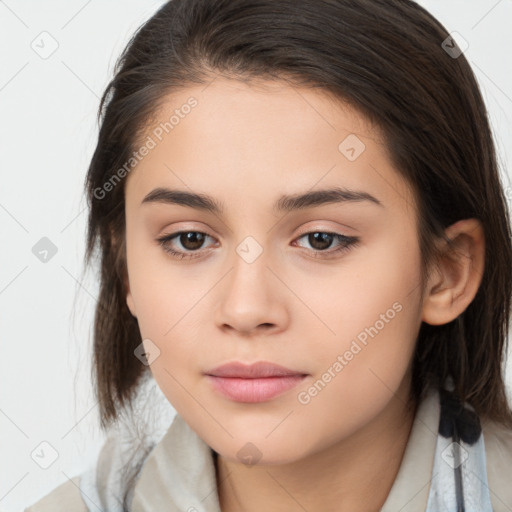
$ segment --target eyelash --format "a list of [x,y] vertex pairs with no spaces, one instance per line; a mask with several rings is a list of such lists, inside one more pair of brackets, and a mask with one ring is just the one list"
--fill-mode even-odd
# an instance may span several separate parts
[[[316,258],[328,258],[334,254],[340,254],[345,252],[358,245],[360,240],[358,237],[348,236],[330,232],[317,230],[304,233],[295,240],[297,240],[311,234],[321,233],[331,235],[338,239],[343,244],[333,250],[311,250]],[[199,233],[208,237],[211,236],[200,231],[188,230],[180,231],[158,238],[157,241],[162,247],[165,252],[178,259],[192,259],[200,257],[200,250],[189,253],[174,250],[167,245],[171,241],[182,234],[193,233]],[[330,255],[325,257],[324,254]]]

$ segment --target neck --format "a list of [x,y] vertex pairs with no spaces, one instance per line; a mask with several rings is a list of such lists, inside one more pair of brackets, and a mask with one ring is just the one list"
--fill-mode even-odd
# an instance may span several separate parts
[[321,451],[313,453],[307,457],[284,465],[257,465],[249,467],[226,459],[219,454],[215,460],[219,498],[222,512],[257,512],[270,509],[274,512],[302,512],[306,510],[321,510],[325,512],[351,512],[358,510],[378,512],[385,502],[398,472],[412,427],[417,406],[409,407],[406,393],[396,393],[382,412],[369,423],[349,437],[343,439]]

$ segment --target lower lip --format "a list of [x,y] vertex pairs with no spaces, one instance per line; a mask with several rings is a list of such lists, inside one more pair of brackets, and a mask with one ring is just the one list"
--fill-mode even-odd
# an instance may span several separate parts
[[208,375],[207,376],[215,389],[225,396],[234,401],[241,402],[255,403],[267,401],[293,388],[303,381],[305,377],[304,375],[294,375],[279,377],[253,378],[234,378],[220,377]]

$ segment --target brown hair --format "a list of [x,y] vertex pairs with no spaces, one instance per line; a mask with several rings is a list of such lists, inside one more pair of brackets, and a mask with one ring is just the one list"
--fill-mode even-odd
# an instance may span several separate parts
[[440,386],[451,376],[457,396],[471,404],[479,414],[511,426],[512,417],[506,398],[502,367],[509,324],[512,287],[512,253],[510,220],[500,179],[487,112],[475,77],[464,55],[445,51],[448,32],[434,17],[411,0],[170,0],[139,28],[117,61],[115,75],[103,94],[98,114],[100,129],[97,145],[85,180],[89,211],[85,264],[89,264],[97,248],[100,267],[100,293],[94,323],[94,379],[103,429],[117,419],[119,410],[131,401],[143,374],[148,370],[133,353],[142,340],[137,321],[126,306],[126,278],[124,198],[124,182],[106,193],[104,185],[127,163],[136,147],[136,140],[168,93],[194,84],[207,83],[217,74],[237,79],[285,79],[296,85],[319,88],[350,104],[381,129],[394,167],[408,180],[418,201],[418,230],[425,280],[431,262],[435,261],[434,242],[449,225],[461,219],[478,218],[483,225],[486,240],[485,269],[477,295],[462,315],[444,326],[421,325],[413,363],[413,395],[419,400],[430,385]]

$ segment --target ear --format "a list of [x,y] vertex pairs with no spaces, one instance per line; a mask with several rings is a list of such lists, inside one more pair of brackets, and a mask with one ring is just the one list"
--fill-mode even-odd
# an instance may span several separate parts
[[464,311],[474,298],[481,283],[485,262],[485,240],[482,224],[476,219],[466,219],[457,222],[446,229],[445,234],[453,242],[449,245],[446,241],[442,242],[441,254],[426,287],[422,312],[422,321],[432,325],[440,325],[448,323],[456,318]]

